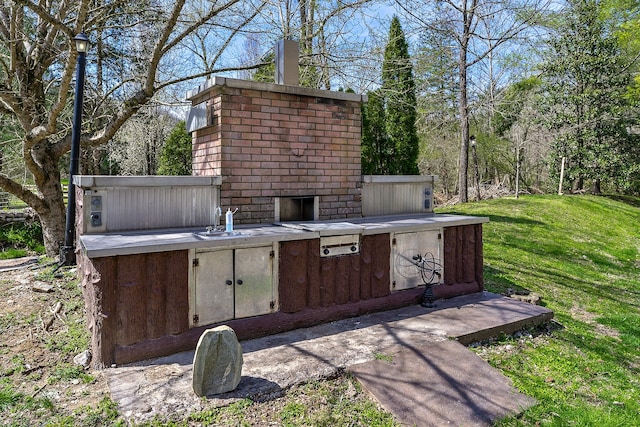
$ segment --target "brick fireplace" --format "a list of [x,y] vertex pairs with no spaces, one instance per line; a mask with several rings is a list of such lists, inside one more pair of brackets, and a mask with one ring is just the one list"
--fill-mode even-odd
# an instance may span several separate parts
[[193,140],[193,174],[197,176],[221,176],[220,201],[223,210],[239,208],[235,218],[238,223],[269,223],[282,220],[323,220],[360,217],[362,213],[361,194],[361,103],[365,100],[363,95],[312,89],[295,86],[214,77],[187,95],[196,112],[200,112],[200,120],[189,122]]

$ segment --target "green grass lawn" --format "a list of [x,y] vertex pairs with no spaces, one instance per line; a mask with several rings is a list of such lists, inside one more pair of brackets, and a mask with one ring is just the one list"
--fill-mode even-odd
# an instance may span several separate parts
[[16,223],[0,224],[0,259],[9,259],[23,257],[32,254],[44,254],[45,251],[42,239],[42,231],[39,223],[35,222],[30,223],[18,222]]
[[511,378],[519,390],[538,399],[539,403],[519,417],[503,420],[499,425],[616,426],[639,426],[640,419],[640,200],[631,198],[579,196],[526,196],[473,203],[437,210],[441,212],[490,217],[491,222],[483,227],[485,288],[494,292],[503,292],[508,289],[533,291],[542,296],[544,305],[553,310],[558,327],[543,340],[508,340],[499,342],[483,354],[490,362]]

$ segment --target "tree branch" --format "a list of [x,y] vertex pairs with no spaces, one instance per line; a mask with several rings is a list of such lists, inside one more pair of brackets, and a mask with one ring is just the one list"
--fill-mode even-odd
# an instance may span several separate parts
[[[58,127],[58,120],[67,103],[70,85],[72,79],[74,74],[75,63],[78,55],[74,45],[74,39],[75,35],[82,31],[86,20],[90,2],[89,0],[82,0],[79,6],[79,10],[75,22],[75,33],[69,28],[65,26],[67,31],[62,31],[69,36],[68,41],[68,50],[69,54],[65,62],[64,69],[58,90],[58,96],[56,101],[51,107],[46,125],[47,136],[54,134]],[[45,71],[53,61],[54,56],[50,54],[50,61],[40,61],[40,77]],[[67,13],[66,3],[64,3],[59,10],[59,17],[50,17],[59,22]],[[50,40],[55,39],[55,35],[60,29],[57,27],[53,27],[45,39]],[[57,151],[55,144],[52,149],[57,152],[56,156],[60,157],[63,154]],[[43,139],[45,135],[43,131],[40,139]]]
[[182,32],[174,37],[171,42],[166,44],[161,51],[162,55],[163,55],[178,44],[182,40],[187,36],[192,33],[209,20],[223,11],[228,9],[240,1],[241,0],[232,0],[218,8],[212,9],[207,14],[196,21]]
[[28,0],[14,0],[16,4],[18,4],[29,9],[39,16],[42,19],[60,31],[65,34],[71,39],[76,35],[73,33],[72,29],[56,18],[52,16],[42,7],[38,4],[36,4]]
[[171,13],[170,17],[166,23],[161,35],[155,45],[153,51],[151,58],[144,88],[145,94],[144,98],[150,98],[154,92],[155,78],[160,61],[165,51],[164,49],[175,27],[186,0],[177,0]]
[[19,98],[15,94],[11,92],[3,82],[0,82],[0,99],[5,106],[7,110],[11,112],[18,120],[23,128],[28,129],[32,126],[30,116],[20,106],[21,103]]
[[244,22],[232,31],[232,32],[227,38],[223,46],[219,49],[217,54],[216,54],[211,62],[211,66],[207,65],[209,69],[218,61],[220,57],[229,45],[234,37],[238,32],[252,21],[260,12],[266,4],[266,2],[264,2],[255,10],[254,14],[246,18]]
[[6,175],[0,172],[0,188],[2,188],[6,191],[12,194],[30,206],[43,205],[43,200],[30,190],[17,183]]
[[212,74],[219,73],[224,73],[234,71],[240,71],[253,70],[270,64],[271,63],[263,63],[252,65],[240,67],[233,67],[221,68],[213,70],[208,70],[195,74],[163,82],[157,85],[155,89],[162,89],[169,86],[191,80],[203,77],[206,77]]
[[6,191],[14,195],[26,203],[30,206],[37,210],[37,207],[41,207],[45,205],[43,199],[31,191],[27,188],[17,183],[10,178],[4,174],[0,173],[0,187]]

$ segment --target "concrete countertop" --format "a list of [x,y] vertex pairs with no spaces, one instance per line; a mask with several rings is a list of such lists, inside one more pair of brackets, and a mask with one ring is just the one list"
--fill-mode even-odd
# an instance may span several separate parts
[[101,234],[88,234],[80,236],[81,246],[87,256],[91,258],[192,249],[215,248],[233,248],[259,245],[282,241],[312,239],[327,236],[354,234],[368,235],[397,232],[412,232],[437,229],[448,227],[486,223],[490,218],[439,214],[422,214],[418,215],[398,215],[378,217],[351,218],[341,220],[280,223],[269,225],[245,225],[237,226],[234,232],[209,235],[204,228],[190,228],[147,230]]

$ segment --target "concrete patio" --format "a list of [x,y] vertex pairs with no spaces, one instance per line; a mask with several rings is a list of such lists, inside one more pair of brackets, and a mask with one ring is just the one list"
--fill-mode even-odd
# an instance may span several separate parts
[[161,415],[202,410],[207,404],[224,405],[243,398],[262,400],[280,396],[285,389],[295,384],[331,377],[345,370],[350,370],[382,406],[393,413],[397,420],[407,425],[490,425],[493,420],[509,414],[515,414],[535,403],[533,399],[519,393],[510,385],[510,381],[464,346],[472,342],[519,330],[526,326],[543,323],[553,318],[553,312],[545,308],[490,293],[484,292],[438,301],[435,308],[414,306],[362,316],[242,342],[244,365],[240,385],[233,392],[210,397],[206,403],[193,393],[191,372],[194,352],[189,352],[105,370],[112,399],[117,402],[122,413],[138,421]]

